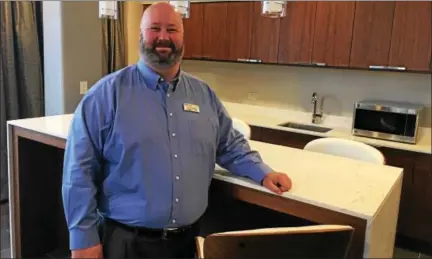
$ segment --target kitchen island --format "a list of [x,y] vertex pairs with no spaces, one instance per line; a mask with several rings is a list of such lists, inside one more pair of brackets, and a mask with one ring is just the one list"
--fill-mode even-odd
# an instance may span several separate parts
[[[247,179],[233,175],[221,168],[216,167],[210,194],[228,197],[308,220],[317,224],[348,224],[356,229],[349,258],[391,258],[393,253],[403,174],[402,168],[372,164],[345,158],[310,152],[298,149],[254,141],[250,141],[251,147],[259,152],[265,161],[275,170],[287,173],[293,181],[293,189],[282,195],[276,195]],[[68,234],[63,213],[61,197],[61,180],[64,149],[72,115],[61,115],[46,117],[8,121],[9,187],[10,197],[11,257],[33,257],[42,256],[58,249],[68,249]]]

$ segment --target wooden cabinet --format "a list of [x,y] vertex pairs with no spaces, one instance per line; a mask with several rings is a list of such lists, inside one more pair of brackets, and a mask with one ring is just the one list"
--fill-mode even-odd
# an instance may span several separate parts
[[412,199],[413,205],[413,216],[411,224],[413,237],[427,242],[432,246],[432,201],[431,203],[432,195],[432,160],[430,155],[425,154],[421,154],[416,156],[413,179]]
[[389,55],[389,65],[396,67],[403,67],[408,70],[417,71],[430,71],[431,54],[432,20],[432,2],[428,1],[420,2],[403,1],[401,2],[397,1],[395,5],[391,44]]
[[[203,8],[204,12],[203,15],[204,17],[203,22],[202,41],[202,45],[203,51],[202,55],[205,59],[216,60],[227,60],[228,46],[227,22],[228,12],[228,3],[222,2],[212,2],[210,3],[205,3]],[[199,38],[195,39],[199,41]]]
[[388,148],[378,148],[383,154],[388,165],[399,167],[404,169],[403,176],[402,192],[401,196],[399,212],[398,225],[398,232],[409,237],[415,237],[415,232],[413,232],[413,227],[412,221],[415,216],[414,204],[412,203],[414,186],[413,185],[414,165],[414,161],[415,157],[412,153]]
[[260,141],[268,143],[291,147],[301,149],[303,149],[306,144],[311,141],[320,137],[310,135],[277,130],[266,128],[262,128],[261,133],[261,139]]
[[227,60],[234,61],[238,61],[245,60],[250,58],[252,41],[253,17],[253,8],[254,6],[252,2],[234,2],[229,5],[227,19],[227,31],[226,31],[228,39]]
[[326,66],[339,67],[348,67],[349,65],[351,46],[354,16],[355,2],[347,1],[319,1],[317,3],[315,21],[314,32],[313,36],[314,40],[312,52],[312,63],[326,64]]
[[184,53],[184,58],[201,58],[203,54],[203,43],[202,38],[203,32],[204,10],[204,5],[200,3],[196,3],[191,5],[191,10],[190,10],[193,15],[188,19],[184,19],[183,23],[184,29],[184,44],[185,48]]
[[359,1],[301,1],[287,2],[286,17],[273,19],[261,16],[261,1],[225,1],[223,2],[207,2],[191,3],[191,18],[184,20],[185,38],[185,59],[202,59],[238,62],[254,62],[287,65],[315,65],[346,68],[400,70],[428,73],[432,71],[431,57],[432,13],[432,3],[427,1],[422,2],[376,1],[369,2]]
[[278,64],[308,64],[312,63],[312,52],[314,40],[315,22],[316,6],[317,6],[316,2],[311,2],[306,1],[302,2],[287,2],[287,15],[281,19],[280,23],[281,31],[279,37]]
[[253,27],[250,58],[253,62],[266,63],[277,63],[279,46],[280,24],[280,19],[272,19],[265,17],[261,16],[261,2],[253,2],[253,13],[252,17]]
[[389,53],[391,41],[395,3],[396,2],[380,1],[362,2],[356,2],[355,17],[353,31],[353,37],[350,56],[350,67],[357,68],[378,68],[382,67],[383,68],[389,65]]

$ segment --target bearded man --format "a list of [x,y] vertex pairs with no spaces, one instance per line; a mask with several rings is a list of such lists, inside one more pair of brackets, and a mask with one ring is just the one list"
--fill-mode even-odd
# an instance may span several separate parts
[[143,15],[140,30],[140,59],[137,63],[105,76],[92,87],[79,103],[72,120],[65,151],[62,193],[66,219],[69,230],[72,258],[193,258],[195,254],[194,238],[199,234],[200,220],[207,208],[208,192],[216,163],[237,175],[248,177],[276,193],[287,191],[291,188],[291,181],[285,173],[277,173],[264,163],[257,152],[251,150],[246,139],[233,128],[231,119],[218,98],[206,83],[180,69],[180,63],[184,51],[183,40],[183,28],[181,16],[167,2],[159,2],[148,7]]

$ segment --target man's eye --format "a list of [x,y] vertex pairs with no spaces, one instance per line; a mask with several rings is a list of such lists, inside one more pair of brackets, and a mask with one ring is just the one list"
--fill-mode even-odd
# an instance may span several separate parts
[[153,31],[158,31],[161,29],[157,27],[151,27],[150,29]]
[[177,29],[168,29],[168,32],[177,32]]

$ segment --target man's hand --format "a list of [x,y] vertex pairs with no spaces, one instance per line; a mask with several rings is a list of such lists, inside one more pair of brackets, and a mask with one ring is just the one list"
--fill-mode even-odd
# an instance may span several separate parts
[[282,194],[282,193],[290,190],[292,186],[292,184],[291,180],[286,174],[282,173],[273,172],[268,174],[263,178],[262,185],[268,189],[278,194]]
[[102,246],[103,245],[99,244],[98,245],[84,249],[74,250],[72,250],[72,253],[71,258],[76,258],[97,259],[103,258],[103,253]]

